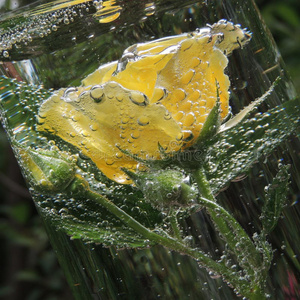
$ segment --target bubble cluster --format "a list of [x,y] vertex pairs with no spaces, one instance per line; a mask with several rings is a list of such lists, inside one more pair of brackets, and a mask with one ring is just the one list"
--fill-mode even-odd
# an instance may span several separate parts
[[[87,2],[71,6],[67,3],[54,5],[54,6],[47,4],[40,6],[29,13],[20,14],[15,16],[13,25],[5,25],[6,29],[0,32],[0,55],[5,58],[9,58],[11,49],[16,49],[23,45],[26,45],[39,38],[44,38],[56,31],[63,26],[73,23],[77,17],[83,17],[84,14],[89,13],[90,9],[94,10],[101,9],[101,5],[102,1],[95,1],[94,3],[90,2]],[[6,21],[5,19],[2,23],[3,25]]]
[[0,79],[1,92],[0,101],[0,107],[2,119],[1,121],[8,126],[7,127],[13,136],[15,141],[25,146],[31,145],[37,138],[40,142],[42,138],[35,134],[36,116],[38,108],[41,102],[49,96],[49,91],[44,90],[42,86],[30,86],[16,80],[2,77]]

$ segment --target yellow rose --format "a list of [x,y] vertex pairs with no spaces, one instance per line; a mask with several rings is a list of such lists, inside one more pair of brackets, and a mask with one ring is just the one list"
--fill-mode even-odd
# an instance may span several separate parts
[[229,22],[222,20],[215,24],[194,32],[134,45],[125,50],[122,57],[118,61],[102,66],[83,80],[81,86],[77,88],[60,89],[40,106],[37,130],[48,132],[59,137],[78,148],[84,155],[88,156],[107,177],[119,183],[132,183],[122,168],[134,171],[145,168],[135,158],[157,160],[161,158],[160,145],[166,153],[173,153],[188,148],[195,143],[208,116],[217,101],[218,93],[220,101],[220,115],[222,119],[228,114],[229,90],[230,83],[228,77],[224,72],[228,62],[226,55],[230,54],[233,50],[246,44],[251,36],[248,32]]

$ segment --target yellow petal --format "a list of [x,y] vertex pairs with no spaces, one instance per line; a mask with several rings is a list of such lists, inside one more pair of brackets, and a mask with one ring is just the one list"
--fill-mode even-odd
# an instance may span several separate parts
[[229,88],[230,82],[224,71],[228,62],[226,54],[230,54],[233,50],[246,44],[252,35],[239,27],[222,19],[217,23],[189,34],[184,34],[135,45],[126,49],[119,60],[102,66],[83,80],[81,87],[60,90],[44,103],[39,112],[39,130],[47,131],[60,137],[75,146],[91,159],[106,176],[120,183],[131,183],[121,168],[135,170],[143,167],[132,157],[135,155],[142,159],[160,159],[159,144],[168,152],[176,151],[191,146],[199,135],[208,115],[216,103],[219,94],[221,106],[221,117],[224,118],[228,112]]
[[[125,61],[121,59],[118,63],[116,62],[106,65],[90,75],[82,81],[83,85],[89,85],[100,84],[111,81],[117,82],[127,89],[139,91],[146,95],[149,99],[152,97],[154,89],[156,82],[158,72],[163,69],[170,59],[174,55],[170,53],[168,54],[162,54],[147,56],[140,58],[138,58],[134,61]],[[124,70],[118,72],[121,64],[124,64],[125,66]]]
[[62,89],[42,104],[39,113],[38,130],[48,132],[57,136],[80,149],[82,153],[90,158],[107,177],[121,183],[130,183],[126,175],[121,169],[123,167],[135,171],[138,167],[138,162],[128,155],[118,149],[126,151],[143,159],[160,159],[160,153],[158,147],[158,142],[168,152],[180,150],[181,142],[177,140],[181,132],[180,128],[174,120],[170,118],[165,108],[160,105],[150,104],[146,96],[142,92],[126,90],[116,82],[110,82],[100,86],[80,87],[76,89]]
[[166,53],[176,52],[179,44],[182,40],[186,39],[189,35],[190,34],[186,33],[180,35],[167,37],[148,42],[138,44],[133,47],[133,46],[130,47],[130,51],[134,50],[136,54],[141,56],[146,55],[155,55],[160,54],[165,52]]
[[193,33],[164,38],[141,44],[134,45],[125,50],[121,59],[108,67],[104,66],[97,71],[96,80],[92,81],[93,74],[84,81],[84,85],[115,81],[128,89],[143,92],[149,99],[150,103],[160,103],[165,106],[184,131],[185,142],[184,147],[190,146],[199,135],[209,113],[215,104],[219,93],[221,105],[221,117],[224,118],[228,113],[229,91],[230,81],[224,71],[228,62],[225,54],[229,54],[236,48],[247,43],[250,37],[245,31],[238,26],[226,21],[222,20],[211,26],[198,30]]
[[99,84],[103,83],[108,81],[108,80],[112,75],[115,70],[116,70],[117,66],[117,61],[113,62],[103,65],[95,71],[82,80],[82,84],[83,86],[87,86]]
[[222,39],[217,43],[217,47],[223,52],[227,55],[231,54],[232,51],[236,49],[241,48],[247,44],[251,38],[251,33],[245,29],[242,29],[240,25],[236,25],[231,22],[229,22],[226,20],[221,20],[216,23],[211,26],[210,26],[212,35],[213,34],[222,34]]
[[176,52],[180,41],[186,38],[187,34],[176,37],[165,38],[146,43],[134,45],[125,50],[123,55],[118,62],[109,63],[101,67],[85,78],[81,83],[85,86],[104,83],[110,81],[114,81],[120,83],[125,88],[139,91],[145,94],[148,98],[152,98],[158,74],[166,65]]
[[228,91],[230,83],[227,75],[225,75],[224,70],[228,61],[226,57],[215,45],[219,38],[219,35],[205,35],[197,33],[181,41],[177,51],[170,60],[166,66],[159,74],[157,80],[157,85],[165,88],[167,92],[165,97],[159,102],[165,106],[175,120],[181,124],[182,130],[190,134],[186,134],[186,142],[185,147],[190,146],[198,136],[209,113],[216,103],[217,97],[217,89],[219,90],[221,106],[221,118],[225,117],[228,113],[228,105],[229,95]]

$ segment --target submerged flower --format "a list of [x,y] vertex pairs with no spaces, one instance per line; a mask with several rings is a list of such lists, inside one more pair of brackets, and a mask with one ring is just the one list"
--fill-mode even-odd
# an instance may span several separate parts
[[186,149],[195,143],[211,110],[216,104],[219,94],[220,106],[220,115],[222,119],[228,114],[229,90],[230,82],[224,71],[228,62],[227,56],[235,49],[243,46],[250,40],[251,34],[236,25],[221,19],[217,24],[188,33],[134,45],[126,49],[119,60],[102,66],[83,80],[81,87],[60,89],[41,105],[38,117],[38,130],[45,131],[57,136],[78,148],[84,155],[88,156],[107,177],[119,183],[131,183],[123,169],[135,171],[139,164],[134,158],[157,160],[161,158],[160,147],[166,154]]

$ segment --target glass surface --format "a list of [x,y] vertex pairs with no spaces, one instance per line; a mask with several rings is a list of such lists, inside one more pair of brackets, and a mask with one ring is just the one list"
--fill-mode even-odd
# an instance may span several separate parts
[[[1,118],[47,232],[76,299],[235,299],[241,295],[250,299],[291,299],[299,296],[300,267],[299,260],[299,141],[295,133],[298,129],[299,103],[277,48],[253,1],[125,1],[57,1],[45,4],[41,1],[2,17],[0,24],[0,64]],[[247,121],[240,127],[237,119],[218,130],[222,136],[212,129],[217,123],[211,106],[211,125],[207,130],[209,138],[203,136],[195,147],[196,136],[189,135],[188,129],[170,125],[177,112],[176,103],[165,110],[158,105],[149,108],[145,94],[156,83],[156,103],[165,99],[171,102],[176,89],[167,79],[180,78],[181,90],[186,93],[195,74],[176,62],[184,61],[187,65],[194,59],[205,61],[206,50],[216,54],[207,58],[207,67],[213,68],[218,84],[213,77],[207,81],[221,103],[221,109],[225,112],[226,84],[224,66],[230,82],[230,105],[232,115],[236,115],[252,102],[259,108],[245,110]],[[117,145],[113,149],[115,156],[126,157],[119,166],[106,142],[114,137],[122,139],[122,133],[129,135],[133,146],[123,149]],[[220,28],[228,26],[228,21],[242,26],[238,29],[249,39],[244,44],[235,34],[224,47],[224,40],[233,32],[226,30],[220,35]],[[138,135],[134,126],[123,118],[118,105],[108,106],[108,101],[119,101],[122,96],[128,100],[122,109],[140,124]],[[204,51],[192,56],[194,52],[182,51],[183,40],[195,40],[197,35]],[[251,267],[251,254],[262,256],[273,251],[273,258],[263,266]],[[236,219],[224,225],[234,235],[226,238],[219,228],[227,211]],[[179,131],[183,135],[169,148],[162,143]],[[226,211],[218,210],[211,202],[196,201],[201,195],[217,201]],[[252,289],[234,281],[250,282],[252,277],[257,280]],[[163,149],[153,150],[151,143],[157,137]],[[144,162],[149,156],[160,162],[147,167]],[[253,243],[246,247],[242,239],[245,232]],[[154,76],[158,77],[157,82],[170,84],[168,89],[157,85]],[[167,68],[163,65],[168,58],[175,65]],[[95,105],[106,105],[98,110],[88,101],[92,98]],[[169,164],[168,150],[176,151]],[[188,116],[188,104],[179,108]],[[207,97],[204,85],[197,91]],[[155,126],[148,130],[147,116]],[[268,197],[277,200],[266,206]],[[201,178],[198,168],[204,170],[205,178]],[[224,274],[227,269],[233,271],[227,278]],[[259,273],[266,275],[266,288],[263,276],[259,280]],[[231,45],[238,45],[231,54]],[[202,255],[208,252],[209,262]],[[136,168],[140,177],[135,180]],[[240,232],[237,223],[246,231]],[[223,270],[215,272],[222,264]],[[194,191],[197,184],[201,191]],[[185,125],[190,120],[185,116]],[[291,167],[285,172],[286,164]],[[90,96],[84,99],[86,91]],[[240,257],[246,257],[246,264]]]

